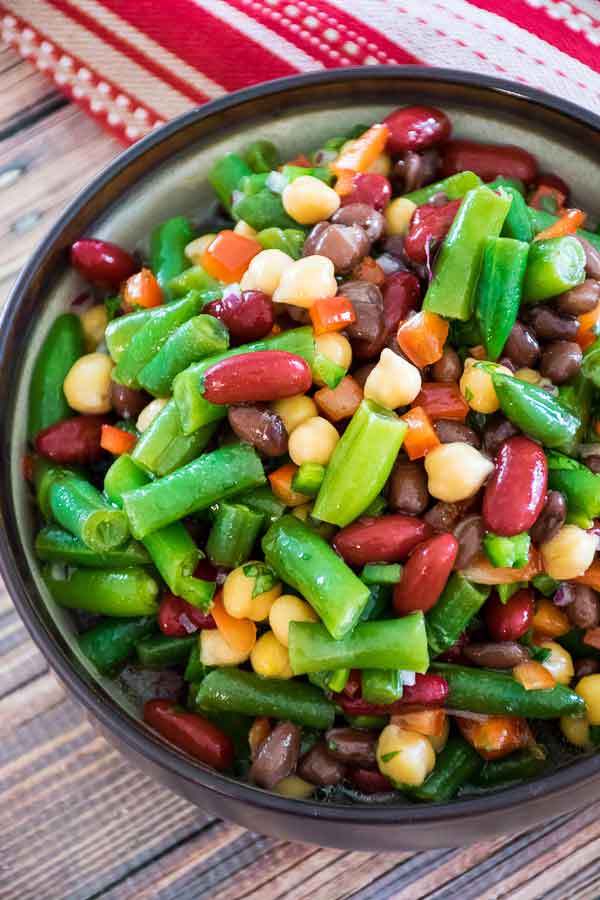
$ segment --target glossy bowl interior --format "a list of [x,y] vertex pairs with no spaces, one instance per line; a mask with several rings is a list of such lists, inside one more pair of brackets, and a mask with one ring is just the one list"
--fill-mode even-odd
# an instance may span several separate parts
[[398,106],[414,102],[438,105],[450,115],[456,135],[486,141],[522,144],[539,158],[542,169],[559,173],[572,187],[574,203],[600,214],[600,118],[547,95],[480,75],[407,67],[342,70],[287,79],[240,92],[178,118],[121,155],[73,202],[36,252],[19,279],[5,310],[0,337],[0,375],[4,401],[0,410],[2,448],[0,558],[8,588],[33,637],[68,688],[88,708],[107,737],[147,771],[200,806],[256,830],[288,838],[344,848],[369,849],[427,848],[460,844],[524,827],[589,801],[600,791],[600,757],[580,757],[525,785],[437,806],[363,806],[287,800],[213,772],[160,741],[139,722],[139,709],[110,681],[99,676],[78,651],[71,616],[57,607],[42,584],[33,551],[33,513],[20,469],[25,445],[27,397],[33,361],[52,321],[85,286],[67,266],[66,248],[81,235],[111,239],[129,249],[141,246],[153,226],[171,215],[188,214],[197,222],[210,215],[215,203],[205,177],[213,161],[227,151],[239,149],[256,137],[270,138],[281,148],[284,158],[320,146],[323,140],[359,122],[369,123]]

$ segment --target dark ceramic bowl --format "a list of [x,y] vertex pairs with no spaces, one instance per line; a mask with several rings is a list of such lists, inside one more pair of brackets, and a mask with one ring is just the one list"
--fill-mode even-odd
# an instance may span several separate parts
[[560,99],[509,82],[448,70],[392,66],[383,68],[349,69],[290,78],[242,91],[182,116],[124,152],[70,205],[24,269],[5,308],[0,337],[0,376],[3,392],[0,420],[3,464],[0,468],[0,566],[13,599],[31,634],[64,684],[93,716],[106,737],[141,768],[194,803],[252,829],[280,837],[348,849],[375,850],[419,849],[462,844],[531,825],[589,802],[600,794],[600,756],[570,758],[546,775],[524,785],[436,806],[363,806],[288,800],[211,771],[160,740],[140,722],[139,711],[115,684],[98,676],[78,651],[71,617],[53,603],[42,584],[33,551],[33,516],[20,468],[26,440],[26,404],[33,361],[51,322],[82,288],[67,264],[67,247],[82,234],[112,239],[131,249],[157,222],[180,212],[198,219],[212,202],[205,176],[213,160],[227,150],[236,150],[256,136],[271,138],[289,158],[358,122],[370,122],[401,104],[435,104],[450,113],[456,134],[481,140],[521,144],[537,156],[544,170],[559,172],[572,186],[575,204],[600,213],[600,118]]

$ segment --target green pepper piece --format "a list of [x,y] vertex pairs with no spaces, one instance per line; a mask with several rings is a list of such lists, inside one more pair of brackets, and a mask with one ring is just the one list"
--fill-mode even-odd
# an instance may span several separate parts
[[[369,590],[335,552],[327,542],[294,516],[286,515],[273,523],[263,538],[262,547],[267,562],[285,582],[295,588],[313,607],[324,623],[325,627],[335,639],[340,639],[352,631],[369,598]],[[344,663],[316,667],[322,669],[346,667]]]
[[48,489],[47,498],[52,517],[66,529],[78,538],[92,550],[102,554],[123,545],[129,535],[128,522],[123,512],[110,506],[98,491],[88,482],[75,473],[68,470],[55,470]]
[[368,668],[361,671],[361,698],[367,702],[377,704],[385,704],[392,703],[402,697],[403,691],[403,684],[401,671],[394,669],[382,669]]
[[422,309],[453,319],[468,320],[473,312],[476,287],[480,272],[486,239],[499,236],[512,200],[507,194],[499,195],[484,185],[468,192],[465,196],[443,243],[436,264],[436,271],[425,296]]
[[346,374],[348,370],[328,357],[316,347],[312,367],[314,379],[318,383],[323,383],[332,390],[336,388]]
[[486,240],[481,273],[476,294],[476,312],[488,358],[495,361],[499,358],[517,317],[521,299],[523,281],[529,248],[528,244],[506,237],[491,237]]
[[573,443],[578,444],[582,442],[590,421],[594,386],[584,375],[581,370],[569,385],[560,385],[558,392],[558,400],[562,406],[579,419],[581,423]]
[[206,675],[211,669],[203,664],[200,659],[200,648],[198,636],[194,636],[194,642],[190,651],[185,671],[184,672],[184,681],[191,682],[195,685],[194,700],[200,683]]
[[525,187],[524,183],[521,179],[503,176],[497,176],[494,180],[485,183],[487,187],[494,190],[498,188],[511,189],[524,196],[525,192]]
[[305,494],[308,496],[316,496],[325,475],[325,467],[317,463],[306,462],[301,464],[294,476],[292,482],[292,489],[297,492]]
[[284,229],[296,228],[298,223],[287,214],[283,206],[281,196],[265,187],[253,194],[243,194],[235,203],[232,209],[232,213],[235,219],[244,221],[258,232],[269,227],[275,227]]
[[407,425],[392,412],[368,400],[363,400],[335,449],[329,463],[313,509],[313,517],[343,527],[361,515],[382,489],[389,476],[403,441]]
[[179,664],[187,660],[193,647],[198,645],[197,636],[192,635],[184,637],[172,637],[162,634],[145,637],[136,644],[136,651],[139,662],[147,669],[162,669]]
[[159,586],[143,567],[131,567],[124,569],[71,569],[64,579],[55,578],[48,570],[44,572],[44,582],[56,602],[63,607],[88,611],[114,617],[146,616],[158,612]]
[[505,605],[513,594],[517,593],[521,589],[527,586],[528,582],[524,581],[525,582],[516,582],[508,584],[502,584],[496,585],[496,590],[501,603]]
[[275,169],[280,165],[281,161],[277,147],[270,141],[263,139],[259,139],[248,145],[243,152],[243,159],[253,172],[258,173],[270,172]]
[[171,280],[168,286],[171,296],[178,298],[182,298],[187,295],[190,291],[198,291],[201,295],[203,306],[215,299],[220,299],[222,292],[219,282],[207,273],[201,265],[193,265]]
[[229,345],[229,332],[221,321],[213,316],[201,314],[188,320],[173,332],[157,353],[145,366],[138,375],[138,381],[143,388],[156,396],[165,397],[170,395],[174,377],[190,365],[205,357],[225,352]]
[[466,783],[476,778],[482,767],[483,762],[477,751],[460,736],[451,736],[446,745],[437,757],[435,767],[429,776],[421,786],[405,789],[405,793],[412,799],[421,801],[442,803],[450,801]]
[[451,708],[492,715],[511,715],[528,718],[547,719],[557,718],[563,715],[572,716],[581,716],[585,714],[585,703],[581,697],[568,687],[558,684],[554,688],[537,690],[527,690],[511,676],[496,672],[459,666],[453,664],[433,662],[431,670],[443,676],[447,680],[449,687],[447,705]]
[[342,668],[403,669],[422,673],[427,671],[429,660],[424,618],[422,612],[416,612],[401,618],[382,621],[359,622],[351,633],[340,639],[334,639],[322,623],[290,622],[288,645],[291,669],[295,675],[324,670]]
[[49,562],[61,562],[69,565],[90,568],[121,568],[150,564],[150,559],[146,550],[142,544],[132,541],[120,547],[100,553],[91,549],[82,541],[74,535],[55,526],[50,525],[43,528],[37,535],[35,541],[35,550],[37,557],[41,560]]
[[314,355],[314,336],[311,328],[303,327],[284,331],[275,336],[231,349],[226,353],[208,358],[190,366],[175,378],[173,386],[173,395],[179,414],[184,434],[190,435],[201,427],[226,416],[228,408],[221,404],[212,404],[203,397],[201,390],[201,378],[209,368],[222,360],[239,354],[261,350],[283,350],[301,356],[312,366]]
[[79,648],[100,673],[105,675],[112,674],[131,657],[134,652],[136,643],[143,638],[156,632],[158,628],[156,615],[117,619],[109,619],[86,631],[77,638]]
[[285,504],[274,495],[268,484],[234,495],[235,502],[241,504],[262,515],[264,520],[262,528],[266,531],[269,526],[283,515],[286,508]]
[[510,185],[506,185],[502,188],[512,199],[511,206],[503,226],[502,235],[510,238],[529,243],[533,238],[533,229],[526,202],[522,194],[522,192]]
[[498,535],[489,531],[483,538],[483,548],[488,558],[494,567],[511,568],[521,568],[526,566],[529,558],[530,538],[529,534],[525,532],[509,537]]
[[533,587],[545,596],[552,596],[559,587],[559,582],[544,573],[535,576],[532,580]]
[[[530,217],[534,233],[536,234],[554,224],[559,218],[543,210],[539,210],[532,207],[527,207],[528,213]],[[595,233],[582,229],[578,229],[577,234],[589,242],[596,250],[600,251],[600,233]]]
[[250,559],[253,547],[264,521],[264,516],[240,504],[228,503],[220,503],[206,545],[206,552],[208,557],[215,565],[233,569]]
[[262,230],[257,233],[256,238],[264,249],[278,249],[286,253],[297,261],[302,255],[302,251],[306,235],[302,229],[298,228],[291,228],[285,229],[270,227]]
[[503,758],[496,760],[487,760],[472,777],[475,784],[484,787],[488,787],[511,782],[522,782],[540,775],[546,766],[547,758],[541,747],[537,746],[536,748],[519,750]]
[[427,637],[430,651],[432,656],[438,656],[454,645],[471,620],[477,613],[489,595],[489,588],[474,585],[462,575],[456,572],[451,575],[438,601],[426,616]]
[[134,388],[139,387],[138,377],[143,368],[149,363],[167,340],[184,322],[198,314],[202,304],[201,295],[197,292],[190,292],[185,298],[152,309],[152,314],[131,339],[121,355],[113,373],[113,380]]
[[213,503],[229,497],[238,491],[264,483],[265,477],[262,465],[254,449],[248,445],[230,445],[206,454],[170,474],[149,484],[127,492],[123,496],[123,502],[134,536],[140,539],[194,512],[207,508]]
[[228,153],[217,161],[213,166],[208,175],[208,180],[226,211],[231,212],[231,201],[233,192],[237,190],[242,178],[252,174],[252,170],[246,161],[240,156],[234,153]]
[[194,234],[190,221],[182,216],[176,216],[165,221],[153,230],[151,236],[150,267],[163,291],[165,299],[170,299],[169,282],[191,265],[185,254],[185,247],[193,240]]
[[375,584],[393,585],[401,581],[402,573],[402,566],[399,564],[383,564],[371,563],[364,566],[360,576],[362,581],[369,586]]
[[197,696],[197,706],[202,709],[237,712],[250,716],[265,716],[280,720],[287,720],[324,731],[334,725],[335,707],[318,688],[300,681],[262,678],[252,673],[233,668],[222,668],[210,672],[201,683]]
[[385,618],[385,614],[390,604],[392,596],[392,591],[390,585],[387,585],[378,583],[369,585],[369,598],[365,607],[358,621],[364,621],[375,620]]
[[54,321],[37,355],[32,374],[29,393],[28,435],[31,440],[42,430],[73,415],[64,395],[63,383],[71,367],[83,353],[83,339],[81,322],[78,316],[71,314],[63,314]]
[[508,419],[526,434],[551,449],[562,449],[568,451],[573,449],[581,423],[580,419],[571,413],[556,399],[543,389],[494,370],[491,375],[501,409]]
[[328,677],[327,685],[329,690],[335,693],[339,693],[343,691],[346,686],[350,673],[350,669],[345,668],[334,670]]
[[218,425],[218,421],[210,422],[189,435],[184,434],[175,402],[171,399],[140,437],[132,451],[132,457],[136,463],[156,477],[162,477],[171,473],[199,456],[212,437]]
[[481,179],[475,173],[468,171],[464,171],[453,175],[446,178],[404,195],[404,197],[419,206],[425,204],[436,194],[440,192],[444,193],[451,200],[462,198],[470,191],[481,185]]
[[345,714],[344,717],[349,724],[353,727],[363,729],[372,729],[380,732],[389,722],[389,718],[382,716],[361,715],[357,716],[353,716]]
[[333,174],[329,168],[321,166],[312,167],[308,167],[288,165],[284,165],[281,170],[281,175],[290,183],[299,177],[306,176],[312,176],[324,182],[328,185],[332,185],[334,178]]
[[600,476],[595,474],[586,466],[569,457],[556,453],[547,453],[548,471],[548,484],[550,488],[562,492],[567,500],[569,515],[582,517],[586,520],[595,519],[600,513]]
[[240,192],[247,196],[254,196],[267,187],[267,182],[269,173],[253,173],[253,174],[243,177],[240,182],[238,187]]
[[585,278],[585,251],[577,239],[572,234],[560,237],[538,240],[531,243],[523,287],[523,298],[525,303],[533,303],[545,300],[560,294],[583,282]]

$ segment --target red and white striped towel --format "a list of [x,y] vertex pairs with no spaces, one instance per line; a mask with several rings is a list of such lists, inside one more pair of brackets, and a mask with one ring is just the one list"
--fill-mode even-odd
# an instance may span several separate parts
[[131,143],[168,119],[206,101],[251,84],[301,72],[363,64],[418,64],[439,65],[495,75],[533,85],[600,112],[600,0],[481,0],[215,0],[0,0],[0,37],[54,80],[55,84],[123,142]]

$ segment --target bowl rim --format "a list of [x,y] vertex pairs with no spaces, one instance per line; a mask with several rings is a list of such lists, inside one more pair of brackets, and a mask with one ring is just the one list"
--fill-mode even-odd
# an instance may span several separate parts
[[[36,612],[35,603],[20,576],[17,557],[22,552],[14,519],[10,476],[4,472],[0,500],[0,570],[13,603],[33,639],[53,669],[75,698],[99,720],[100,724],[132,750],[174,778],[254,809],[283,813],[308,822],[318,820],[332,824],[352,819],[357,826],[456,825],[465,817],[497,814],[531,802],[561,796],[600,777],[600,756],[585,757],[531,782],[443,804],[421,805],[364,805],[288,799],[219,773],[195,761],[156,735],[98,689],[98,682],[89,686]],[[7,299],[0,321],[0,374],[6,371],[11,355],[11,326],[21,301],[32,286],[48,248],[58,242],[67,225],[105,185],[143,155],[185,127],[246,102],[283,93],[301,87],[362,80],[391,80],[452,84],[478,88],[494,95],[508,95],[536,106],[543,106],[600,133],[600,115],[537,88],[479,73],[437,67],[389,65],[352,67],[301,74],[262,83],[227,95],[183,113],[121,152],[78,193],[38,244],[19,275]],[[6,416],[2,407],[0,423]]]

